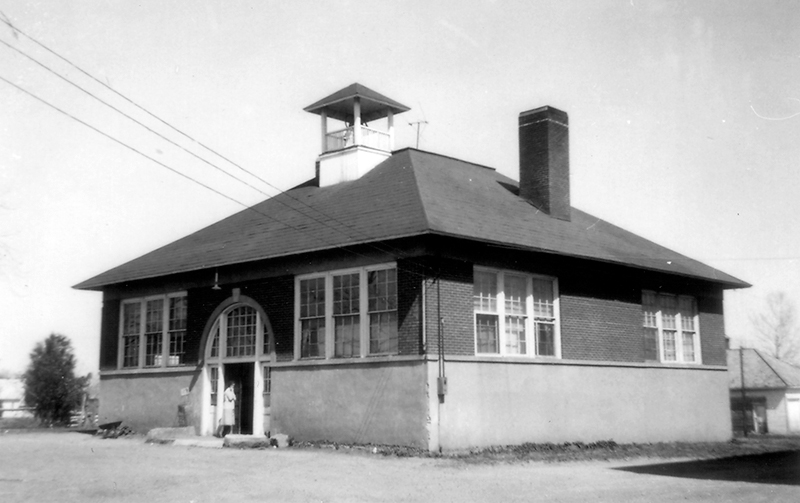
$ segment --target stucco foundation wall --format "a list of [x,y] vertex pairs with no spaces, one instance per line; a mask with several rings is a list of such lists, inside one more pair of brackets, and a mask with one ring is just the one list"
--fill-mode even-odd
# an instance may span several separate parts
[[[178,406],[184,405],[187,423],[199,429],[200,421],[200,387],[194,379],[196,372],[192,371],[184,373],[141,375],[126,374],[122,375],[101,376],[100,389],[99,424],[116,421],[121,421],[136,432],[145,433],[153,428],[178,426]],[[189,395],[183,395],[181,390],[189,390]]]
[[[448,392],[442,405],[434,394],[431,400],[433,450],[437,448],[436,437],[442,449],[448,450],[479,446],[550,442],[613,440],[619,442],[692,441],[725,441],[731,437],[726,369],[693,369],[633,366],[519,363],[472,361],[447,361]],[[429,378],[435,390],[437,367],[434,361],[429,367]]]
[[427,407],[425,362],[420,360],[402,362],[319,365],[290,367],[274,367],[273,374],[271,430],[276,433],[285,433],[299,440],[323,440],[352,443],[372,443],[427,447]]

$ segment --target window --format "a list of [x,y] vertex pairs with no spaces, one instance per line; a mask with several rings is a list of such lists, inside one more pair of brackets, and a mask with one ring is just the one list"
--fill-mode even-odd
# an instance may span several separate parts
[[210,395],[210,403],[212,406],[216,406],[218,402],[218,393],[219,371],[219,367],[209,367],[209,379],[210,387],[209,385]]
[[226,307],[216,318],[209,332],[208,341],[205,348],[207,361],[223,363],[225,362],[250,361],[269,357],[272,338],[266,317],[260,313],[259,309],[253,305],[245,303],[236,303]]
[[184,345],[186,329],[187,305],[185,293],[155,296],[144,298],[123,300],[121,308],[122,313],[120,349],[120,363],[121,368],[161,367],[167,365],[180,365],[185,363]]
[[351,357],[360,355],[360,319],[359,308],[360,302],[359,285],[360,281],[358,273],[333,276],[333,306],[334,328],[334,357]]
[[228,311],[227,316],[226,356],[231,357],[250,356],[255,355],[256,345],[257,317],[255,309],[249,306],[240,306]]
[[644,352],[646,360],[668,362],[699,363],[699,336],[697,328],[697,307],[695,298],[688,296],[679,296],[643,290],[642,295]]
[[557,321],[557,288],[555,279],[511,272],[482,269],[476,269],[474,273],[473,292],[473,305],[475,317],[475,349],[478,354],[519,356],[561,356],[557,339],[558,330]]
[[396,268],[367,272],[368,282],[369,340],[369,354],[392,354],[397,353],[398,347],[397,318],[397,291]]
[[184,347],[186,335],[187,317],[187,302],[186,297],[171,297],[169,300],[169,365],[180,365],[185,363],[185,352]]
[[150,300],[146,302],[146,318],[145,339],[146,343],[145,358],[145,366],[161,366],[163,359],[162,355],[163,351],[162,337],[163,333],[163,299]]
[[397,307],[397,274],[395,266],[383,266],[364,268],[298,277],[296,287],[297,295],[296,302],[297,322],[296,354],[301,358],[351,358],[369,355],[396,354],[398,350]]
[[300,319],[302,343],[302,357],[325,357],[325,278],[314,278],[300,281]]
[[122,344],[123,351],[122,364],[123,367],[137,367],[139,362],[139,349],[141,316],[141,303],[131,303],[129,304],[123,304],[123,321]]

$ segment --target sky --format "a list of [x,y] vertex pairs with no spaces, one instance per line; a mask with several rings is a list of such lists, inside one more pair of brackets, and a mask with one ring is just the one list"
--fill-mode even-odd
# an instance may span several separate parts
[[[0,11],[19,31],[0,25],[0,371],[23,372],[35,344],[54,332],[68,336],[75,346],[79,373],[98,372],[101,293],[73,290],[71,286],[175,240],[312,177],[319,147],[319,118],[301,109],[356,81],[413,109],[396,118],[398,148],[416,145],[416,122],[421,121],[419,148],[496,168],[518,180],[517,116],[521,112],[549,104],[570,114],[571,205],[753,284],[752,288],[725,292],[725,330],[734,345],[754,346],[752,316],[764,310],[768,293],[783,290],[797,307],[800,300],[800,140],[800,1],[507,1],[495,0],[423,1],[239,1],[203,0],[159,2],[41,0],[0,2]],[[266,185],[201,146],[205,146],[270,183]],[[246,185],[224,174],[223,170],[247,180]]]

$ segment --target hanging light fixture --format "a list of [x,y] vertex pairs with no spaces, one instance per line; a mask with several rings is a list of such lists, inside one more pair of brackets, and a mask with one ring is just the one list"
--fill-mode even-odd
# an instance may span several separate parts
[[221,290],[221,287],[219,286],[218,279],[218,270],[216,270],[215,273],[214,285],[212,286],[212,290]]

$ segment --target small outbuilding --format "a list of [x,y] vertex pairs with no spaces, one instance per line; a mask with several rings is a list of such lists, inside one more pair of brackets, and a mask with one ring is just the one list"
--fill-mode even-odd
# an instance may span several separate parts
[[731,415],[734,432],[775,433],[779,434],[800,433],[800,367],[784,362],[756,349],[744,348],[728,350],[729,383],[731,402]]

